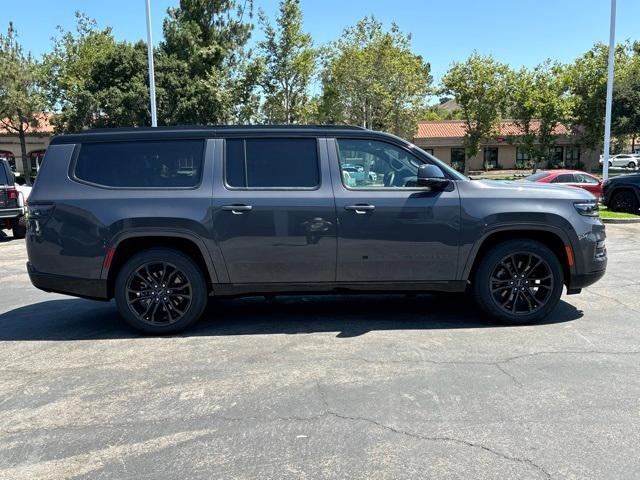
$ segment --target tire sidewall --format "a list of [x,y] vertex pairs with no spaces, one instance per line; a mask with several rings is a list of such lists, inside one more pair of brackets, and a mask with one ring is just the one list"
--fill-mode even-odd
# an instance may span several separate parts
[[[564,274],[559,259],[548,247],[538,241],[522,239],[524,240],[510,240],[498,245],[488,252],[481,261],[473,280],[473,291],[476,301],[485,313],[503,323],[510,324],[527,324],[539,322],[549,315],[556,307],[562,294]],[[550,297],[545,305],[531,314],[523,315],[513,315],[498,306],[492,297],[488,280],[497,264],[506,256],[518,252],[523,252],[536,254],[546,261],[552,271],[554,284]]]
[[[143,251],[133,256],[126,262],[118,273],[114,287],[114,296],[119,312],[126,322],[136,329],[145,333],[159,335],[176,333],[185,329],[193,324],[200,318],[207,304],[208,293],[205,279],[202,271],[191,258],[175,250],[158,248]],[[172,263],[187,276],[192,288],[192,299],[190,305],[182,318],[176,322],[169,325],[152,325],[139,320],[129,307],[126,295],[127,282],[132,273],[145,263],[155,261]]]

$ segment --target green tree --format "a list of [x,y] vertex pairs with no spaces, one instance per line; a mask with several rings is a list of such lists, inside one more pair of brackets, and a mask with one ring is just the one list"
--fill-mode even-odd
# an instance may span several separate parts
[[612,108],[612,134],[622,138],[627,137],[631,137],[631,147],[633,152],[636,145],[636,140],[640,135],[640,42],[636,47],[632,58],[624,68],[620,68],[615,80]]
[[245,47],[250,37],[253,25],[245,20],[250,19],[253,6],[252,2],[239,2],[235,0],[181,0],[178,7],[168,9],[168,17],[163,23],[164,39],[160,46],[157,58],[157,69],[159,122],[167,124],[205,124],[228,123],[250,115],[243,102],[256,102],[254,92],[258,79],[255,75],[259,72]]
[[[600,145],[604,134],[604,125],[606,94],[608,55],[608,46],[599,43],[566,68],[564,76],[564,82],[570,96],[570,102],[571,124],[575,132],[580,135],[582,144],[588,148],[595,149]],[[616,45],[615,62],[616,80],[621,72],[625,70],[628,62],[628,52],[630,45]],[[614,81],[614,85],[618,82]]]
[[294,123],[307,122],[309,115],[309,88],[315,68],[317,54],[313,48],[311,35],[302,31],[302,13],[299,0],[281,0],[275,28],[269,21],[264,12],[260,12],[259,18],[266,38],[259,45],[265,69],[260,82],[266,96],[263,106],[264,116],[269,123]]
[[0,35],[0,124],[9,131],[18,135],[20,143],[23,170],[27,184],[30,184],[30,176],[31,168],[26,148],[26,135],[29,129],[36,126],[45,106],[45,100],[41,90],[41,73],[39,65],[30,54],[25,54],[21,46],[16,39],[17,35],[10,21],[7,35]]
[[562,66],[548,61],[532,70],[523,68],[509,75],[509,91],[507,111],[520,131],[520,135],[513,139],[528,155],[532,161],[533,173],[535,173],[541,161],[547,158],[549,150],[555,143],[557,137],[555,134],[556,128],[567,116],[567,99],[563,92],[563,84],[561,80]]
[[365,17],[354,27],[346,29],[341,38],[327,49],[322,77],[322,93],[319,103],[319,118],[321,122],[354,124],[373,129],[387,131],[410,138],[415,134],[416,123],[430,89],[431,77],[429,64],[410,50],[411,36],[401,33],[397,25],[392,24],[390,31],[384,31],[381,23],[373,17]]
[[95,119],[99,109],[94,96],[88,87],[92,77],[95,66],[111,56],[117,47],[110,28],[98,29],[96,22],[80,12],[76,12],[76,27],[75,32],[65,30],[58,26],[59,36],[54,39],[53,50],[44,55],[43,64],[47,82],[47,94],[50,108],[56,112],[52,120],[57,132],[75,132],[94,125]]
[[135,44],[124,42],[118,42],[115,48],[108,51],[105,56],[98,58],[95,64],[91,66],[90,74],[85,86],[92,103],[95,107],[87,126],[97,127],[150,126],[149,93],[146,43],[140,41]]
[[[475,156],[479,153],[481,142],[495,133],[502,113],[505,109],[508,96],[508,82],[509,70],[507,66],[496,61],[490,56],[484,56],[474,53],[464,62],[454,64],[442,79],[442,94],[454,97],[459,107],[465,126],[464,147],[468,158]],[[468,173],[468,162],[465,162],[465,173]]]

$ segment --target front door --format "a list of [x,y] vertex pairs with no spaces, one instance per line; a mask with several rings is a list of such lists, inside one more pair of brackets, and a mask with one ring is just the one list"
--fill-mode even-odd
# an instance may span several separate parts
[[338,261],[337,280],[341,282],[362,282],[443,281],[456,279],[460,224],[460,200],[455,184],[448,191],[434,192],[416,185],[418,166],[424,162],[404,148],[393,144],[375,140],[340,138],[328,143],[332,170],[338,220]]
[[236,284],[259,283],[309,283],[334,281],[336,270],[336,228],[335,207],[326,156],[326,140],[308,137],[296,138],[229,138],[220,141],[217,149],[213,197],[213,236],[221,251],[230,282]]

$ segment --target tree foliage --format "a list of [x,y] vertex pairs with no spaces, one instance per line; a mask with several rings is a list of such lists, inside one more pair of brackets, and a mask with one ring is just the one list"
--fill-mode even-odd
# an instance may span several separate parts
[[[502,114],[505,110],[508,91],[508,82],[509,70],[507,66],[498,62],[490,56],[484,56],[474,53],[464,63],[454,63],[442,80],[442,93],[454,97],[460,109],[465,125],[464,147],[468,157],[473,157],[479,153],[482,141],[492,136],[495,132]],[[465,162],[465,172],[468,168],[468,162]]]
[[260,12],[260,22],[264,32],[265,38],[259,45],[265,68],[261,81],[265,99],[263,106],[264,117],[268,123],[301,123],[309,120],[309,89],[316,66],[316,52],[313,47],[311,36],[302,30],[302,13],[299,0],[281,0],[276,25],[271,25],[264,12]]
[[[29,129],[36,126],[44,108],[45,103],[40,86],[41,80],[40,66],[32,56],[24,53],[12,24],[10,22],[7,35],[0,35],[0,123],[5,129],[18,135],[20,141],[23,173],[31,171],[27,154],[25,137]],[[26,174],[26,182],[30,182],[30,176]]]
[[541,161],[547,158],[549,150],[555,143],[557,137],[554,133],[558,125],[566,119],[568,107],[567,98],[563,92],[563,84],[561,80],[562,67],[558,64],[546,62],[531,70],[525,68],[509,73],[509,77],[507,112],[520,131],[520,135],[513,139],[532,161],[534,174]]
[[164,39],[160,46],[157,59],[159,122],[167,124],[215,124],[232,122],[249,115],[246,109],[247,102],[256,102],[257,98],[253,93],[257,84],[259,72],[245,47],[251,35],[253,24],[249,22],[253,6],[251,2],[238,2],[234,0],[181,0],[178,7],[168,9],[168,15],[163,24]]
[[430,66],[422,58],[411,51],[411,37],[402,33],[394,23],[389,31],[384,31],[382,24],[373,17],[366,17],[351,28],[346,29],[340,39],[332,44],[327,52],[322,79],[323,92],[319,104],[319,117],[322,122],[355,124],[368,128],[387,131],[410,138],[414,136],[418,116],[425,103],[431,81]]

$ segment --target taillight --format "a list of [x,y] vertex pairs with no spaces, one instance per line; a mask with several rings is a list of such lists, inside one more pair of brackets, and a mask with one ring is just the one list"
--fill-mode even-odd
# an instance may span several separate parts
[[41,234],[41,229],[46,223],[54,211],[56,205],[50,204],[29,204],[27,209],[28,231],[37,235]]
[[8,187],[6,191],[8,200],[18,200],[18,192],[16,188],[14,187]]

